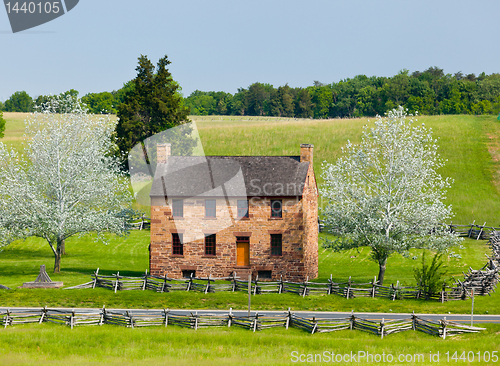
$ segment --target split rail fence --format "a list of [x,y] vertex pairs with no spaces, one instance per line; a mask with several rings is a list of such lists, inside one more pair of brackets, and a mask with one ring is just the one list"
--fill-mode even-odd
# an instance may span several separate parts
[[392,334],[405,331],[418,331],[444,338],[463,333],[476,333],[486,329],[449,321],[445,318],[437,321],[420,317],[413,313],[408,317],[399,319],[375,321],[361,318],[354,315],[336,318],[316,317],[311,318],[298,316],[290,311],[276,314],[256,314],[248,316],[236,316],[231,309],[225,314],[215,314],[191,312],[187,314],[168,310],[108,310],[103,307],[102,309],[88,310],[68,310],[43,308],[39,310],[19,309],[0,312],[0,324],[5,327],[21,324],[50,322],[71,327],[107,324],[131,328],[155,326],[161,326],[165,327],[172,325],[194,329],[210,327],[238,327],[251,330],[254,332],[276,327],[282,327],[286,329],[290,327],[302,329],[312,334],[337,331],[347,329],[364,331],[383,337]]
[[[285,281],[261,281],[258,277],[250,282],[251,291],[253,295],[271,293],[293,293],[303,297],[316,294],[335,295],[347,298],[368,297],[378,297],[387,298],[392,300],[425,298],[431,300],[443,302],[453,300],[465,300],[474,294],[484,296],[493,293],[499,280],[500,260],[500,235],[492,235],[488,240],[494,256],[488,258],[488,263],[479,270],[468,269],[462,280],[455,279],[455,283],[450,286],[444,284],[440,292],[429,294],[425,294],[419,286],[403,286],[398,282],[389,286],[380,286],[375,277],[371,282],[361,283],[353,282],[350,277],[346,282],[337,283],[333,281],[331,276],[327,283],[305,281],[300,283]],[[90,288],[100,287],[113,290],[114,292],[128,290],[150,290],[158,292],[193,291],[208,293],[213,293],[221,291],[248,291],[248,281],[238,278],[234,272],[232,276],[221,278],[201,278],[192,276],[187,279],[175,279],[164,276],[156,276],[146,273],[140,277],[123,276],[118,273],[113,275],[101,275],[98,268],[91,277],[91,281],[81,285],[70,287],[65,289]]]

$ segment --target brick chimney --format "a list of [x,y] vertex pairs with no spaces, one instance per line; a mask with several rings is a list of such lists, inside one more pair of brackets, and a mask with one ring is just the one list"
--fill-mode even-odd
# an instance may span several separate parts
[[301,150],[300,151],[300,162],[310,162],[312,165],[313,161],[313,151],[314,145],[312,144],[301,144],[300,146]]
[[157,146],[157,164],[166,164],[169,156],[171,155],[171,144],[169,143],[158,143]]

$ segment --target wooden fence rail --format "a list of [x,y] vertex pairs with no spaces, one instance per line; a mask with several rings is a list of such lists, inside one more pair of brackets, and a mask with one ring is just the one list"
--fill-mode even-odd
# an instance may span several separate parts
[[[260,281],[258,277],[251,281],[250,287],[252,294],[280,293],[293,293],[303,297],[318,294],[329,295],[333,294],[347,298],[368,297],[380,297],[394,300],[422,298],[428,300],[442,302],[456,300],[464,300],[470,297],[473,290],[475,295],[491,295],[500,280],[499,274],[500,268],[500,231],[495,231],[488,241],[493,253],[484,267],[479,270],[474,270],[469,267],[468,272],[463,272],[464,280],[456,279],[453,285],[443,285],[441,291],[434,293],[424,293],[419,286],[402,286],[399,282],[386,286],[379,285],[376,278],[369,282],[363,283],[355,283],[350,276],[347,282],[335,283],[332,274],[327,283],[311,282],[307,279],[303,282],[278,281]],[[70,287],[65,289],[93,288],[98,287],[110,289],[114,292],[128,290],[150,290],[158,292],[189,291],[208,293],[213,293],[221,291],[248,291],[248,280],[238,278],[234,272],[230,277],[216,278],[201,278],[192,276],[184,279],[176,279],[165,276],[156,276],[146,273],[140,277],[123,276],[119,273],[111,275],[101,275],[98,268],[91,276],[91,281],[81,285]]]
[[231,308],[227,314],[216,314],[192,312],[186,314],[168,310],[108,310],[104,307],[100,309],[87,310],[53,309],[43,308],[37,311],[18,309],[0,312],[0,324],[5,327],[18,324],[50,322],[71,327],[110,324],[129,328],[174,325],[194,329],[209,327],[241,327],[255,332],[270,328],[281,327],[287,329],[291,327],[302,329],[312,334],[337,331],[347,329],[364,331],[383,337],[395,333],[412,330],[443,337],[466,333],[475,333],[486,329],[448,321],[444,319],[437,321],[423,318],[414,314],[407,318],[388,320],[383,319],[379,322],[358,317],[353,314],[349,317],[329,318],[309,318],[298,316],[290,311],[276,314],[267,314],[263,315],[258,313],[248,316],[235,316]]

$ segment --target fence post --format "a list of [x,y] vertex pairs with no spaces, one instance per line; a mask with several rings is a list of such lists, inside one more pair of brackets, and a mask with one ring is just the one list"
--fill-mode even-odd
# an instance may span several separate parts
[[288,311],[286,323],[286,329],[288,330],[290,322],[291,316],[290,308],[289,306]]
[[283,290],[283,284],[282,275],[280,275],[279,290],[279,292],[277,293],[281,294]]
[[144,291],[146,287],[147,284],[148,270],[146,269],[144,282],[143,283],[142,290]]
[[314,334],[315,330],[316,331],[318,323],[317,322],[314,316],[312,320],[314,324],[313,330],[312,328],[311,334]]
[[304,283],[304,288],[303,292],[302,297],[305,297],[307,292],[307,287],[308,277],[307,275],[306,280]]
[[377,282],[376,280],[376,276],[374,276],[374,279],[372,283],[372,296],[370,297],[374,298],[375,296],[376,287],[375,287]]
[[443,320],[441,320],[442,331],[443,335],[443,339],[446,339],[447,327],[447,323],[446,318],[445,316]]
[[382,320],[380,324],[380,329],[381,339],[385,338],[384,337],[384,318],[382,318]]
[[209,273],[207,285],[204,293],[207,294],[209,292],[210,282],[210,275]]
[[165,321],[164,319],[165,327],[169,326],[168,325],[168,311],[170,310],[167,310],[163,309],[164,313],[164,315]]
[[119,276],[119,272],[117,272],[115,285],[114,292],[116,293],[118,288]]
[[94,273],[95,276],[93,284],[92,289],[94,289],[97,283],[98,274],[99,270],[99,268],[97,268],[97,269]]
[[253,328],[253,332],[256,332],[258,319],[258,312],[256,312],[254,320]]
[[188,285],[186,289],[186,291],[190,291],[192,283],[193,278],[193,274],[191,271],[190,277],[188,281]]
[[351,311],[350,324],[350,330],[353,330],[354,326],[355,316],[354,318],[353,310]]
[[99,324],[101,326],[102,326],[104,322],[105,310],[105,305],[103,305],[103,306],[100,319]]
[[412,313],[412,327],[415,332],[416,329],[416,317],[414,311]]
[[198,328],[198,317],[197,310],[194,316],[195,316],[195,330],[199,329]]
[[230,308],[228,316],[228,327],[231,327],[232,323],[232,308]]
[[[43,321],[46,315],[46,310],[47,312],[45,305],[44,308],[43,307],[41,317],[39,323],[40,325]],[[9,317],[9,310],[7,310],[7,313]]]
[[75,313],[73,308],[72,313],[70,317],[70,325],[71,329],[73,329],[74,323],[74,321]]

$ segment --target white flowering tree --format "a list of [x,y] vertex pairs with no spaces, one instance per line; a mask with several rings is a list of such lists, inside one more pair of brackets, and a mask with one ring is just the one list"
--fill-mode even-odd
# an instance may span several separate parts
[[393,252],[406,254],[410,248],[427,248],[441,250],[458,243],[460,239],[438,225],[452,216],[451,206],[444,205],[446,189],[450,187],[451,182],[449,178],[443,179],[437,171],[444,163],[437,153],[437,140],[432,138],[432,131],[426,129],[423,125],[414,125],[415,120],[400,107],[389,112],[385,118],[378,117],[373,128],[364,127],[362,141],[358,146],[348,142],[336,164],[324,164],[322,174],[324,181],[321,193],[327,202],[322,212],[326,229],[339,237],[335,240],[327,240],[326,245],[338,250],[367,246],[371,248],[372,259],[379,263],[378,283],[383,284],[387,260]]
[[[54,97],[41,110],[30,115],[27,120],[23,154],[9,149],[0,142],[0,239],[2,245],[6,245],[16,239],[34,236],[45,239],[54,253],[55,260],[54,272],[59,272],[62,252],[65,239],[74,235],[95,232],[101,240],[105,232],[124,234],[128,232],[127,218],[133,212],[130,208],[132,197],[129,191],[128,183],[120,169],[117,159],[110,153],[115,146],[112,137],[116,125],[106,116],[96,116],[87,114],[85,106],[75,99],[71,100]],[[61,110],[61,105],[67,113],[54,113]]]

